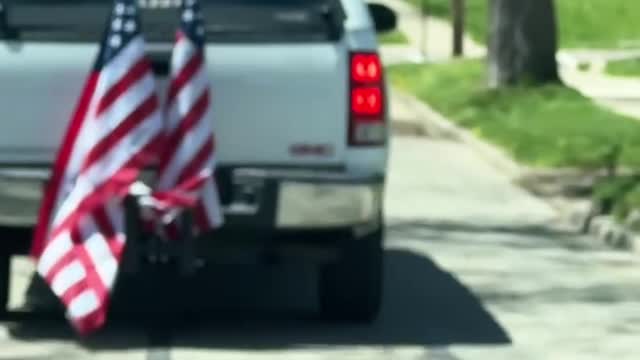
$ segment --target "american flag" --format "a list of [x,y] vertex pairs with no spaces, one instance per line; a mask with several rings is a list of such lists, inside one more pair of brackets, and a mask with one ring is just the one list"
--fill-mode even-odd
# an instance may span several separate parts
[[[198,0],[183,0],[181,7],[181,21],[171,59],[171,80],[166,102],[166,137],[165,150],[161,155],[158,181],[155,190],[155,198],[168,209],[177,209],[191,200],[195,206],[195,217],[197,229],[202,232],[218,227],[223,223],[223,217],[214,176],[215,166],[215,137],[212,128],[210,90],[205,57],[205,31],[201,8]],[[175,226],[165,227],[171,237],[176,237]]]
[[88,334],[98,329],[105,323],[110,291],[114,284],[125,242],[123,200],[132,184],[138,177],[140,170],[154,160],[162,140],[163,120],[150,63],[145,56],[144,41],[140,31],[139,11],[135,0],[115,0],[114,4],[93,70],[89,76],[55,162],[51,179],[45,192],[31,253],[37,261],[37,270],[64,304],[70,321],[80,334]]

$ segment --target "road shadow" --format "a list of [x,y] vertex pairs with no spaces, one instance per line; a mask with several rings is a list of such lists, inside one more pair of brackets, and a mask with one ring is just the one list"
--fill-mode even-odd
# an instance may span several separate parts
[[[195,285],[181,282],[176,289],[170,281],[164,281],[164,290],[148,290],[155,285],[136,283],[130,294],[119,293],[121,302],[130,305],[136,302],[146,307],[145,311],[114,312],[111,321],[103,331],[82,342],[83,346],[93,349],[128,349],[167,345],[192,348],[277,349],[308,346],[391,345],[506,344],[511,342],[508,334],[483,306],[479,299],[454,277],[439,267],[429,258],[404,250],[387,250],[386,257],[383,308],[378,321],[371,325],[338,324],[326,322],[315,315],[315,297],[313,276],[308,271],[288,272],[293,274],[275,286],[272,278],[264,280],[264,271],[241,275],[230,272],[223,274],[225,281],[221,282],[221,275],[210,274],[196,281],[209,281],[214,284],[204,297]],[[12,337],[25,341],[37,341],[55,339],[79,341],[61,319],[45,321],[36,314],[18,314],[9,328]],[[151,344],[148,337],[126,336],[137,331],[149,332]],[[205,312],[201,310],[201,304],[216,303]],[[278,303],[268,307],[267,302]]]

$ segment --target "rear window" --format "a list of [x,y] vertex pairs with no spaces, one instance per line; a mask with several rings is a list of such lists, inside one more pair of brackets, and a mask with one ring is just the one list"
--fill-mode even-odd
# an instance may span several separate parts
[[[213,42],[252,42],[329,41],[338,39],[342,36],[344,13],[338,0],[201,0],[207,24],[207,39]],[[6,25],[19,39],[27,41],[77,41],[82,42],[99,40],[112,4],[112,0],[0,0],[0,4],[5,11]],[[172,41],[175,28],[178,24],[180,0],[139,0],[145,36],[152,42]]]

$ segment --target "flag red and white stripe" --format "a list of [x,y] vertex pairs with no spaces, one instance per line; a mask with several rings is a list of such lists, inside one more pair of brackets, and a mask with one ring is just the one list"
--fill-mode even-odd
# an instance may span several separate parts
[[110,291],[114,284],[125,243],[123,200],[133,182],[137,180],[140,170],[154,160],[162,140],[162,116],[150,63],[145,57],[144,40],[141,34],[136,0],[115,0],[112,14],[93,70],[88,79],[54,165],[53,173],[44,196],[31,254],[37,259],[37,271],[47,282],[66,307],[69,320],[81,334],[87,334],[98,329],[105,323]]
[[171,81],[165,109],[166,142],[163,147],[165,151],[161,156],[158,181],[156,185],[155,198],[168,209],[181,208],[190,199],[194,202],[196,226],[200,232],[218,227],[223,223],[223,217],[214,175],[215,167],[215,137],[212,127],[210,83],[207,74],[204,46],[204,30],[200,5],[197,0],[185,0],[182,5],[181,22],[171,60]]

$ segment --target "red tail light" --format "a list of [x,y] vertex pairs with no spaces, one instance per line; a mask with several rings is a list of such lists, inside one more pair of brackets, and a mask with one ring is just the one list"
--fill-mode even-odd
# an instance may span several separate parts
[[380,115],[382,111],[382,102],[383,102],[381,89],[378,87],[358,87],[352,90],[352,112],[356,115],[373,116]]
[[383,69],[378,53],[360,53],[353,53],[351,57],[350,82],[350,105],[349,128],[349,146],[370,146],[383,145],[386,141],[386,134],[387,126],[385,119],[386,108],[383,81]]
[[352,57],[351,66],[352,80],[360,82],[380,82],[382,77],[382,67],[378,54],[354,54]]

